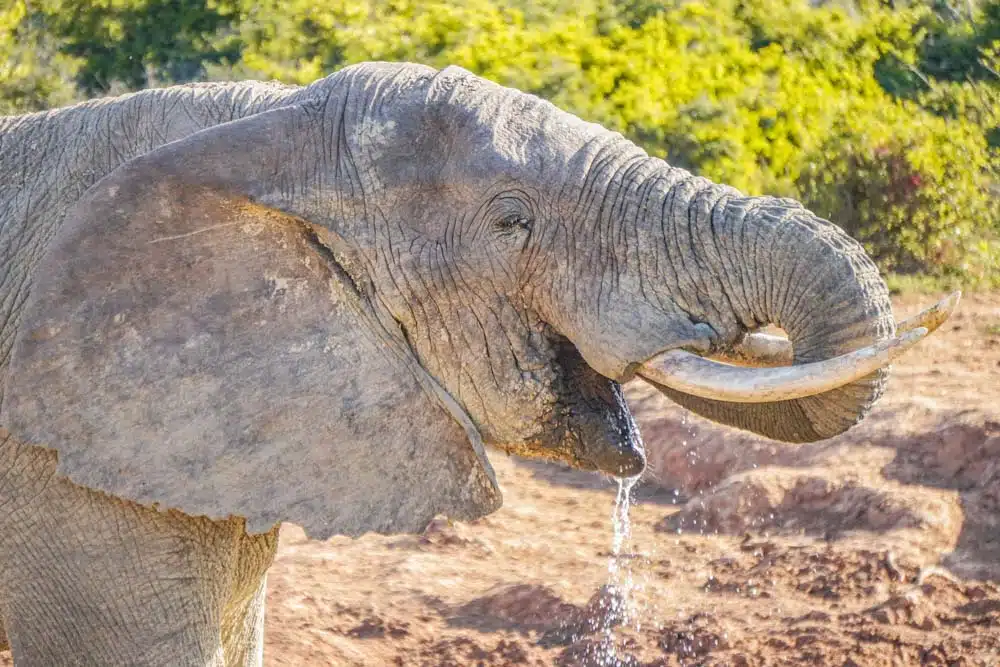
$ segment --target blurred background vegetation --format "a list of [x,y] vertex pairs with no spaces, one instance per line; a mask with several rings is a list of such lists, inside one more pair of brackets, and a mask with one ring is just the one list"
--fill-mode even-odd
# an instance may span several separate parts
[[36,111],[92,97],[193,80],[261,78],[306,84],[350,63],[366,60],[408,60],[439,66],[457,64],[489,78],[547,98],[582,117],[623,133],[654,155],[749,193],[794,196],[862,241],[897,286],[939,289],[951,283],[968,288],[1000,287],[1000,0],[819,0],[513,0],[501,4],[481,0],[0,0],[0,115]]

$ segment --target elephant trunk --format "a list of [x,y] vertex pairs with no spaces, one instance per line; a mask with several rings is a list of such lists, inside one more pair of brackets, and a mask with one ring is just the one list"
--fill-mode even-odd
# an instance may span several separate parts
[[[751,330],[769,323],[783,328],[792,342],[795,365],[825,360],[889,338],[896,332],[887,288],[877,269],[860,245],[837,227],[786,199],[722,197],[708,224],[710,245],[728,271],[723,272],[718,289],[726,296],[741,327]],[[882,368],[859,379],[826,392],[807,397],[763,403],[738,403],[699,397],[654,383],[664,394],[681,405],[709,419],[786,442],[810,442],[835,436],[861,421],[884,391],[889,368]]]

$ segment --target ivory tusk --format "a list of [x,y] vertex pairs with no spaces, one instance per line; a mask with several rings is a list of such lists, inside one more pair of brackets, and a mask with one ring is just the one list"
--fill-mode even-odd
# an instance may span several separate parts
[[803,398],[832,390],[861,378],[885,366],[928,334],[925,327],[917,327],[900,336],[888,339],[849,353],[823,361],[775,368],[749,368],[729,365],[707,359],[683,350],[671,350],[657,355],[640,366],[636,373],[649,381],[689,394],[709,399],[741,403],[770,402]]
[[950,316],[957,306],[961,297],[961,291],[956,291],[941,301],[918,314],[902,322],[897,325],[897,336],[920,327],[925,328],[930,332],[935,331]]

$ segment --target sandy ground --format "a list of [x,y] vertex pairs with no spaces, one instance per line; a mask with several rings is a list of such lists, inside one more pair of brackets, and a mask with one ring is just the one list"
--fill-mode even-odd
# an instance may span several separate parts
[[[954,318],[895,367],[888,394],[864,423],[838,439],[804,446],[782,445],[713,425],[685,413],[642,385],[628,387],[650,454],[650,471],[635,491],[631,513],[632,537],[616,559],[611,557],[616,483],[603,477],[492,454],[506,502],[499,512],[469,525],[434,521],[423,535],[311,541],[292,524],[282,527],[280,553],[270,574],[265,665],[426,666],[597,665],[625,667],[803,665],[847,667],[893,665],[1000,665],[1000,293],[967,296]],[[897,318],[907,317],[937,299],[910,297],[896,301]]]
[[[834,441],[790,447],[718,427],[683,412],[640,385],[628,388],[650,451],[651,471],[636,491],[631,514],[632,538],[619,559],[609,559],[616,483],[598,476],[492,455],[504,489],[505,505],[499,512],[469,525],[435,521],[422,536],[309,541],[296,526],[283,527],[279,556],[270,576],[265,665],[621,665],[625,666],[722,665],[999,665],[1000,655],[1000,294],[966,296],[957,315],[895,367],[888,394],[864,424]],[[931,297],[909,297],[896,302],[897,317],[904,318],[936,300]]]

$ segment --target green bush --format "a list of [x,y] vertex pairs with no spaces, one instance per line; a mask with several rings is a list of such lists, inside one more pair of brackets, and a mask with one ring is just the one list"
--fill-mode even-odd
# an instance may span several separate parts
[[103,93],[117,85],[131,89],[203,78],[205,65],[239,57],[239,47],[231,40],[224,39],[220,33],[231,24],[231,10],[208,0],[48,0],[54,8],[46,14],[48,28],[63,40],[63,52],[80,58],[83,63],[77,74],[78,85],[88,94]]
[[991,176],[991,153],[979,128],[971,123],[948,120],[899,105],[860,110],[844,118],[814,155],[813,160],[798,181],[803,201],[820,214],[835,221],[860,240],[885,269],[907,274],[933,269],[935,273],[958,273],[978,282],[989,281],[1000,266],[995,242],[1000,205]]
[[546,97],[565,109],[627,135],[655,155],[752,194],[767,193],[797,197],[859,238],[884,269],[944,276],[980,284],[1000,281],[998,192],[1000,152],[1000,0],[991,0],[960,16],[945,4],[901,3],[895,9],[878,0],[845,0],[815,6],[807,0],[518,0],[506,3],[468,0],[32,0],[32,11],[18,0],[13,11],[0,12],[0,63],[0,108],[19,110],[66,102],[69,96],[193,78],[274,78],[304,84],[350,63],[366,60],[410,60],[441,66],[456,64],[504,84]]
[[0,115],[24,113],[66,104],[74,100],[79,95],[74,82],[80,66],[80,61],[59,51],[61,44],[58,38],[44,31],[37,21],[33,21],[24,2],[16,2],[11,6],[0,10]]
[[994,43],[1000,41],[1000,0],[991,0],[973,8],[970,2],[971,13],[961,13],[945,2],[936,5],[938,12],[928,16],[921,24],[926,34],[919,47],[920,59],[920,68],[928,77],[942,81],[964,82],[968,80],[986,80],[996,82],[1000,76],[995,68],[990,68],[981,58],[982,53]]

